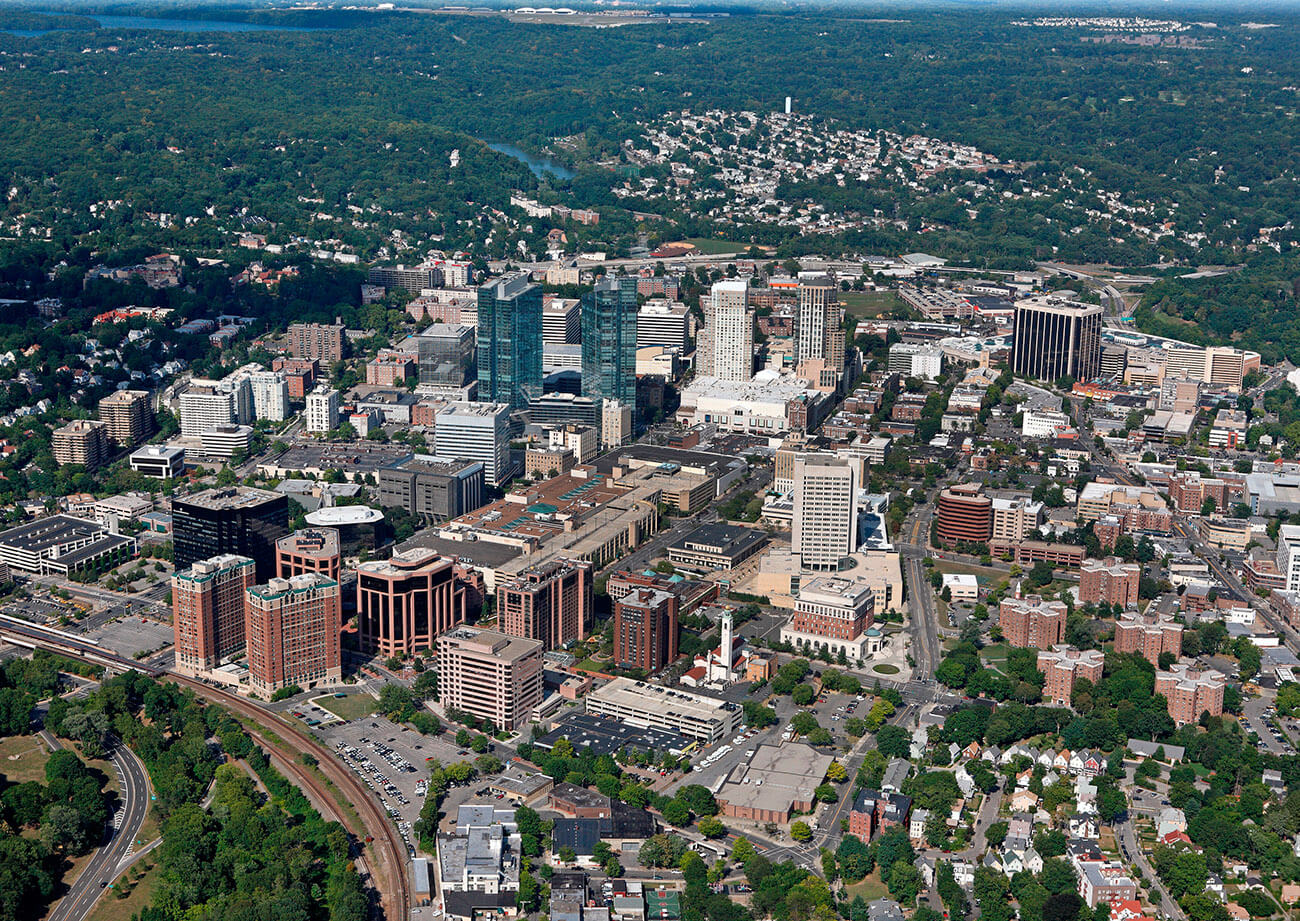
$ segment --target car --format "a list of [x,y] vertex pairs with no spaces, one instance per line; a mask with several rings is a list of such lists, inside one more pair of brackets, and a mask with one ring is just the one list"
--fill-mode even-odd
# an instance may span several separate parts
[[102,889],[108,886],[108,880],[101,880],[98,887]]

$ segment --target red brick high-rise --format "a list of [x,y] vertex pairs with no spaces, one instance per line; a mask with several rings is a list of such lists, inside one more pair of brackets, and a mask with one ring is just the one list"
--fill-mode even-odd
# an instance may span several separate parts
[[1180,726],[1198,722],[1203,712],[1215,718],[1222,715],[1225,684],[1225,677],[1220,673],[1210,669],[1198,669],[1186,663],[1179,663],[1172,666],[1169,671],[1157,671],[1155,682],[1155,693],[1166,698],[1169,716]]
[[245,597],[245,625],[250,688],[268,696],[281,688],[294,686],[309,687],[322,682],[336,682],[341,679],[340,616],[340,588],[338,582],[320,573],[308,572],[287,579],[279,578],[248,588]]
[[638,668],[650,673],[657,672],[678,658],[678,634],[677,597],[671,593],[654,589],[639,588],[616,601],[614,620],[614,660],[619,667]]
[[1006,641],[1013,647],[1047,650],[1058,644],[1063,643],[1067,611],[1065,604],[1059,601],[1046,601],[1036,594],[1022,597],[1004,598],[999,608],[999,623]]
[[979,484],[958,484],[942,491],[939,496],[936,513],[936,530],[938,542],[944,546],[952,546],[961,543],[987,543],[991,536],[992,498],[981,495]]
[[553,560],[524,570],[515,579],[497,585],[497,607],[501,632],[508,635],[539,640],[547,650],[558,648],[572,640],[583,639],[592,616],[593,598],[592,566],[589,562]]
[[1115,651],[1126,653],[1138,653],[1158,668],[1160,655],[1168,652],[1176,659],[1181,656],[1183,626],[1168,615],[1155,613],[1145,614],[1127,613],[1117,620],[1115,632]]
[[1126,563],[1117,557],[1109,557],[1103,560],[1089,559],[1084,561],[1080,568],[1080,601],[1095,604],[1103,601],[1110,605],[1125,607],[1137,604],[1141,567],[1134,563]]
[[175,573],[172,580],[175,661],[178,671],[192,674],[216,668],[224,658],[245,648],[244,593],[255,581],[255,562],[249,557],[226,554],[195,562],[189,569]]
[[1075,682],[1080,679],[1085,679],[1095,684],[1103,678],[1104,654],[1098,650],[1082,650],[1066,645],[1058,645],[1049,650],[1040,650],[1037,661],[1037,669],[1045,675],[1043,694],[1045,700],[1060,706],[1069,706]]

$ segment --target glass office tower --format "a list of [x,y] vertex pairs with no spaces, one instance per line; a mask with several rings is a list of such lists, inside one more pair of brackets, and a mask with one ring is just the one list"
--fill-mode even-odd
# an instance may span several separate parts
[[484,402],[508,404],[512,410],[525,410],[534,399],[542,396],[542,287],[531,283],[528,273],[517,273],[503,277],[478,289],[477,347],[478,355],[478,398]]
[[607,277],[597,281],[594,291],[583,297],[581,317],[582,337],[582,395],[594,400],[617,400],[635,406],[636,391],[637,281],[635,277]]

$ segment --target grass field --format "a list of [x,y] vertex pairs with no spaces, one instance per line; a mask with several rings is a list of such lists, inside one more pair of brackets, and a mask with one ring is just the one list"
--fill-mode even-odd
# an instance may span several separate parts
[[976,576],[981,582],[981,587],[987,588],[1009,579],[1009,572],[997,568],[940,559],[936,559],[935,568],[942,574],[967,574]]
[[712,238],[689,238],[685,241],[695,246],[702,255],[714,255],[746,252],[752,244],[729,241]]
[[881,880],[877,869],[857,883],[845,887],[846,897],[850,901],[860,894],[866,902],[870,902],[876,899],[889,897],[888,890]]
[[35,735],[9,737],[0,742],[0,774],[12,783],[16,784],[31,781],[45,782],[44,771],[48,756],[44,743]]
[[900,296],[894,290],[881,290],[883,291],[841,292],[840,299],[845,305],[846,311],[849,315],[860,318],[873,318],[903,308],[905,305]]
[[343,698],[336,698],[331,695],[315,698],[313,702],[344,720],[348,721],[368,716],[374,712],[377,706],[377,701],[369,695],[364,693],[349,695]]
[[[130,868],[114,882],[114,890],[105,892],[89,916],[88,921],[128,921],[148,906],[159,875],[159,869],[152,860],[155,855],[151,853]],[[124,898],[118,898],[118,890],[129,889],[129,894]]]
[[883,663],[873,666],[872,671],[884,675],[895,675],[901,671],[898,667],[888,663]]

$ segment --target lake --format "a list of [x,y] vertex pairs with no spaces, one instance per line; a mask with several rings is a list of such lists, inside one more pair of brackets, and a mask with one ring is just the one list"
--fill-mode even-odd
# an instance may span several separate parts
[[543,178],[548,173],[559,179],[571,179],[577,174],[571,169],[550,159],[537,157],[512,144],[506,143],[494,143],[488,142],[488,146],[495,151],[505,154],[522,162],[539,178]]
[[[320,31],[311,27],[285,26],[233,21],[159,18],[135,16],[121,16],[77,13],[95,21],[103,28],[135,29],[189,32],[253,32],[264,31],[287,32]],[[60,29],[44,30],[0,29],[0,33],[28,37],[37,37],[59,31],[69,31]]]

